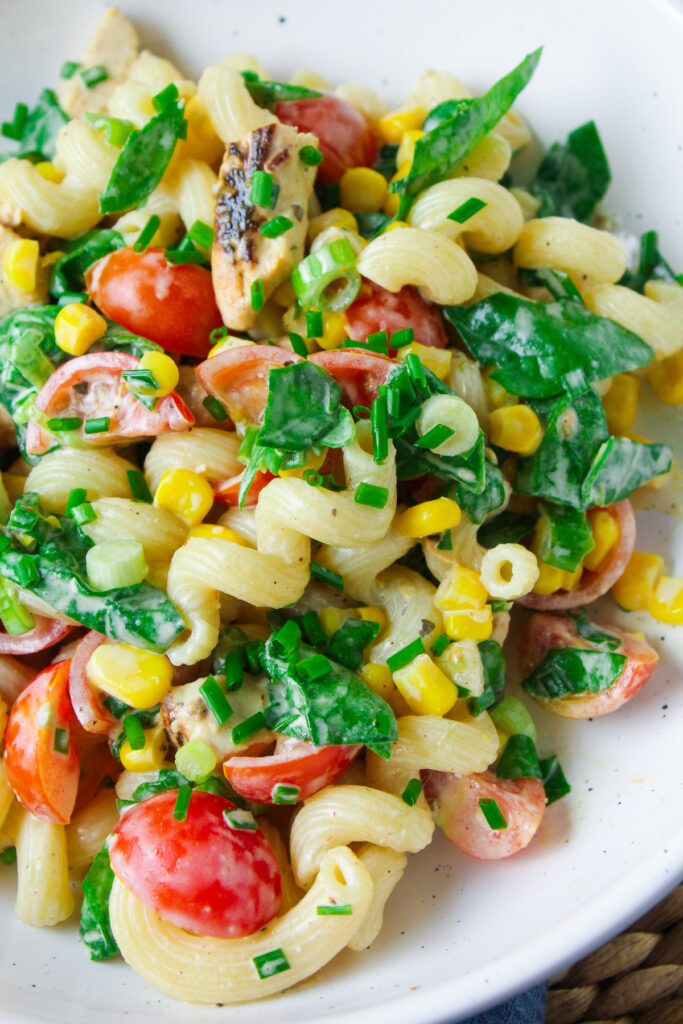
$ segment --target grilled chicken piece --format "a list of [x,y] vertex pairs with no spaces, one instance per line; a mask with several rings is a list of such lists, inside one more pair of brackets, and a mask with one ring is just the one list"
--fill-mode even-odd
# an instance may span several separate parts
[[269,702],[267,678],[245,681],[241,688],[230,693],[228,699],[233,711],[227,726],[219,726],[198,689],[206,679],[201,678],[187,684],[173,687],[164,699],[161,708],[159,722],[166,730],[173,743],[178,747],[195,738],[203,740],[212,750],[219,761],[258,745],[264,747],[272,742],[272,735],[267,729],[262,729],[240,744],[234,744],[232,740],[232,728],[265,708]]
[[39,260],[35,290],[29,294],[15,291],[5,278],[4,263],[5,254],[10,245],[23,237],[0,223],[0,320],[15,311],[29,306],[46,304],[47,300],[48,280],[48,273]]
[[115,88],[125,80],[129,68],[138,55],[139,43],[135,26],[115,8],[110,8],[105,11],[93,35],[79,59],[83,69],[99,65],[104,66],[108,73],[108,79],[88,89],[78,73],[69,79],[62,79],[57,90],[59,102],[69,117],[76,117],[87,111],[98,113],[106,112],[108,102]]
[[[217,302],[226,325],[233,330],[247,330],[254,326],[257,315],[251,306],[251,286],[258,278],[263,282],[264,302],[287,279],[297,262],[303,257],[308,221],[308,206],[317,169],[306,164],[298,157],[303,146],[317,146],[317,138],[284,124],[272,123],[256,129],[239,141],[228,145],[220,171],[215,214],[215,238],[212,251],[212,273]],[[250,195],[253,174],[257,169],[273,174],[273,185],[280,187],[273,210],[253,205]],[[266,222],[281,215],[289,218],[293,226],[277,238],[270,240],[259,233],[259,228]]]

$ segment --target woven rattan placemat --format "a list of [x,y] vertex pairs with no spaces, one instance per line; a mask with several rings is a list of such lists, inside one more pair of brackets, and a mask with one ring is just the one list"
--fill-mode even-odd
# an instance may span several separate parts
[[576,964],[551,979],[547,1003],[546,1024],[683,1024],[683,885],[681,885],[625,931]]

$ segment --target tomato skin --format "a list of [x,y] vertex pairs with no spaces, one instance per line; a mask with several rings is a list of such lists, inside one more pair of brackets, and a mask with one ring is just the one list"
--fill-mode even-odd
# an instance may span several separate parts
[[215,301],[211,272],[194,264],[172,265],[167,262],[162,248],[149,248],[143,253],[135,253],[132,248],[126,247],[112,252],[93,265],[86,274],[86,283],[93,300],[105,316],[133,332],[157,343],[170,352],[201,358],[206,356],[212,344],[209,337],[211,331],[222,326],[222,319]]
[[206,360],[196,367],[197,377],[206,391],[221,401],[234,421],[246,421],[260,424],[267,399],[269,370],[273,367],[287,366],[301,361],[301,357],[287,350],[267,345],[247,345],[228,349]]
[[320,150],[325,157],[318,168],[318,180],[324,184],[336,183],[347,169],[357,166],[373,166],[377,158],[377,146],[375,138],[364,117],[346,101],[332,95],[326,94],[320,97],[300,100],[281,101],[275,104],[274,113],[283,122],[293,126],[302,132],[310,132],[317,136]]
[[120,763],[111,753],[108,744],[104,741],[93,741],[93,737],[89,735],[85,744],[78,744],[80,753],[80,774],[77,797],[73,813],[76,814],[93,800],[99,791],[104,780],[108,778],[115,782],[123,769]]
[[235,938],[252,934],[278,914],[281,901],[281,873],[274,855],[262,832],[232,829],[225,821],[222,812],[235,808],[227,799],[198,790],[193,791],[185,821],[176,821],[173,816],[178,790],[171,790],[129,808],[116,825],[109,851],[112,867],[117,876],[140,900],[166,920],[195,934],[218,937]]
[[89,659],[95,650],[107,639],[95,631],[90,631],[81,640],[72,657],[69,678],[69,693],[74,712],[82,728],[87,732],[95,734],[107,734],[118,722],[102,703],[99,692],[90,682],[86,670]]
[[[214,491],[214,500],[229,506],[237,506],[239,502],[239,493],[245,470],[236,475],[218,483]],[[270,472],[257,470],[245,498],[244,507],[257,505],[259,494],[268,483],[275,478]]]
[[[79,779],[79,756],[75,739],[76,719],[68,696],[68,685],[70,661],[66,660],[47,667],[24,689],[12,706],[5,733],[4,758],[9,782],[17,797],[25,808],[38,817],[59,824],[68,824],[75,805]],[[67,729],[69,736],[69,746],[66,754],[54,750],[56,728]],[[51,720],[49,724],[41,727],[40,722],[46,717]]]
[[347,333],[353,340],[364,342],[369,334],[385,331],[390,335],[404,329],[413,328],[415,342],[431,347],[446,348],[447,336],[442,316],[438,309],[422,298],[416,288],[406,285],[395,294],[371,281],[364,281],[357,297],[345,312],[347,323]]
[[[615,652],[626,656],[628,660],[621,674],[609,688],[598,693],[588,693],[555,698],[533,697],[546,711],[568,718],[590,718],[614,712],[639,692],[653,673],[660,656],[643,639],[612,626],[606,627],[596,623],[597,628],[618,638],[621,643]],[[522,635],[520,646],[520,665],[525,677],[541,662],[550,649],[571,648],[588,650],[598,648],[577,634],[574,622],[569,617],[538,612],[531,617]]]
[[369,407],[379,394],[378,387],[386,382],[390,372],[398,363],[383,354],[365,351],[360,349],[347,348],[320,352],[309,357],[309,361],[313,362],[329,372],[341,385],[346,403],[352,408],[355,404]]
[[0,632],[0,654],[18,655],[35,653],[57,644],[69,634],[74,627],[58,620],[36,615],[34,628],[27,632],[16,636]]
[[[531,841],[541,823],[546,803],[544,788],[540,780],[534,778],[500,779],[491,771],[462,776],[436,771],[422,771],[425,795],[432,808],[436,823],[457,848],[477,859],[490,860],[508,857],[525,848]],[[506,829],[492,830],[484,818],[479,806],[479,799],[494,798],[507,823]]]
[[360,752],[361,746],[334,746],[316,747],[312,744],[279,735],[274,755],[260,757],[230,757],[223,765],[224,774],[237,793],[252,801],[265,804],[273,804],[273,788],[279,783],[299,787],[298,804],[334,781]]

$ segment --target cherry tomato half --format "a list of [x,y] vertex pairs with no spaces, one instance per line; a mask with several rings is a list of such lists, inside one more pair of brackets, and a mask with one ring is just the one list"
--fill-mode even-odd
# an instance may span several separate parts
[[369,407],[379,394],[378,387],[385,383],[391,370],[396,365],[395,361],[380,353],[369,352],[359,349],[346,348],[315,353],[308,359],[329,372],[341,385],[347,404],[351,407],[358,405]]
[[279,735],[274,755],[259,757],[231,757],[223,765],[224,774],[237,793],[252,801],[265,804],[274,804],[273,791],[278,784],[298,787],[299,791],[296,803],[302,801],[334,781],[360,752],[361,746],[318,746]]
[[[237,506],[239,502],[239,494],[244,474],[244,469],[241,473],[217,483],[214,492],[214,500],[229,506]],[[257,470],[255,474],[244,502],[245,507],[257,505],[259,495],[263,488],[275,477],[270,472]]]
[[347,323],[347,333],[353,340],[364,342],[368,335],[386,330],[389,335],[411,327],[414,332],[414,341],[429,347],[446,348],[447,338],[442,316],[438,309],[422,298],[416,288],[406,285],[395,294],[370,281],[364,281],[357,297],[345,312]]
[[144,903],[166,920],[195,934],[218,937],[235,938],[252,934],[278,914],[281,901],[281,873],[273,852],[261,831],[232,828],[223,813],[235,808],[229,801],[219,796],[198,790],[193,791],[185,820],[176,821],[174,812],[178,791],[173,789],[129,808],[115,827],[110,849],[111,865],[118,878]]
[[132,248],[127,247],[112,252],[93,265],[86,274],[86,283],[93,300],[103,314],[133,332],[157,343],[170,352],[201,358],[206,356],[212,344],[209,337],[211,331],[222,326],[222,319],[215,301],[211,272],[205,268],[191,264],[173,265],[167,262],[163,249],[151,248],[136,254]]
[[267,399],[269,370],[273,367],[285,366],[301,361],[301,357],[287,350],[267,345],[247,345],[228,349],[206,360],[196,367],[197,376],[204,389],[221,401],[234,421],[260,423]]
[[34,653],[55,645],[66,637],[74,627],[58,620],[36,615],[34,628],[20,635],[12,635],[0,631],[0,654],[9,654],[17,655]]
[[100,694],[90,681],[87,674],[87,665],[93,652],[107,639],[96,631],[90,631],[83,637],[73,654],[69,676],[69,693],[73,709],[80,724],[86,732],[96,734],[106,734],[117,724],[117,720],[103,705]]
[[372,166],[377,160],[377,147],[375,138],[364,117],[346,101],[332,95],[324,95],[318,98],[284,101],[275,104],[275,115],[283,122],[293,126],[302,132],[310,132],[317,136],[320,148],[324,158],[318,169],[318,180],[326,185],[338,181],[347,169],[357,166]]

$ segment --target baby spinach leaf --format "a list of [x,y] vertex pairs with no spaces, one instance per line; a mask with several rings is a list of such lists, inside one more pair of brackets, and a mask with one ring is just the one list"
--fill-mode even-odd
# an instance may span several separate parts
[[40,94],[36,104],[27,114],[17,147],[9,156],[30,158],[33,162],[50,161],[56,156],[56,139],[60,130],[69,120],[59,104],[57,97],[53,90],[44,89]]
[[384,229],[391,221],[391,217],[379,211],[366,213],[360,212],[355,214],[359,232],[364,239],[371,240],[381,233]]
[[553,215],[572,218],[585,222],[590,220],[597,204],[605,195],[611,179],[610,169],[598,130],[593,121],[589,121],[572,131],[565,142],[552,144],[539,166],[536,177],[528,189],[542,202],[537,216],[542,217]]
[[471,715],[477,716],[500,701],[504,694],[506,683],[506,665],[501,646],[497,641],[490,639],[477,644],[484,674],[484,688],[482,694],[477,697],[470,697],[467,703]]
[[563,389],[563,378],[570,372],[581,369],[587,381],[594,381],[642,367],[651,361],[654,351],[635,334],[609,319],[597,316],[576,301],[569,299],[548,303],[535,303],[515,295],[498,293],[467,307],[450,307],[445,309],[445,316],[456,328],[481,366],[496,366],[491,377],[513,394],[538,398],[559,394]]
[[477,540],[484,548],[489,549],[503,543],[517,543],[533,531],[536,521],[534,516],[505,511],[488,521],[481,526],[477,534]]
[[544,563],[571,572],[576,570],[584,558],[594,547],[594,543],[590,526],[585,512],[568,506],[542,500],[539,504],[540,519],[537,527],[540,539],[540,557]]
[[522,733],[516,733],[509,737],[496,768],[496,775],[500,778],[512,779],[519,778],[541,778],[541,769],[534,739]]
[[588,619],[584,610],[583,608],[569,610],[568,614],[572,619],[576,633],[591,644],[601,649],[609,651],[616,651],[622,645],[622,639],[618,636],[597,627]]
[[577,648],[550,649],[541,662],[520,684],[529,696],[553,699],[569,695],[601,692],[607,689],[619,678],[627,663],[627,657],[621,654],[599,650],[589,650]]
[[534,269],[518,268],[518,279],[521,286],[528,287],[546,287],[554,299],[571,299],[584,303],[581,294],[567,273],[551,267],[541,267]]
[[416,447],[411,440],[418,436],[412,431],[405,435],[393,437],[396,453],[397,476],[399,480],[409,480],[426,474],[430,474],[441,480],[461,483],[473,493],[481,493],[485,484],[485,446],[483,434],[480,430],[478,440],[470,451],[461,455],[453,456],[442,455],[428,449]]
[[540,760],[541,776],[541,780],[543,784],[546,796],[546,807],[567,795],[571,792],[571,787],[566,778],[556,754],[548,758]]
[[407,176],[391,185],[390,190],[401,196],[397,218],[403,219],[413,200],[424,189],[448,177],[470,152],[498,122],[530,80],[540,59],[542,48],[538,48],[509,73],[493,85],[489,91],[479,98],[459,101],[449,117],[427,132],[416,144],[410,170]]
[[85,271],[98,260],[113,251],[126,245],[121,233],[112,229],[95,229],[80,236],[67,244],[67,252],[55,265],[49,291],[57,298],[69,292],[86,292]]
[[627,270],[618,283],[642,293],[646,282],[653,279],[659,279],[673,282],[683,285],[683,274],[676,274],[671,266],[661,253],[658,246],[658,236],[656,231],[651,230],[640,235],[639,262],[636,270]]
[[628,496],[637,488],[670,470],[673,458],[672,448],[664,444],[648,444],[637,442],[625,437],[611,437],[600,446],[582,486],[581,499],[585,508],[610,505]]
[[268,395],[261,429],[256,437],[258,446],[285,449],[289,451],[305,451],[316,443],[330,443],[321,441],[325,435],[331,436],[341,417],[341,387],[331,375],[313,363],[304,361],[279,368],[272,368],[269,372]]
[[256,104],[271,110],[277,102],[319,98],[324,94],[319,91],[313,90],[305,87],[261,79],[255,72],[243,71],[241,73],[248,91]]
[[143,783],[137,786],[132,795],[133,802],[140,802],[160,794],[169,790],[178,789],[183,785],[188,784],[188,780],[179,772],[175,769],[163,769],[158,772],[156,779]]
[[507,495],[507,491],[502,471],[486,457],[484,463],[484,485],[481,491],[467,485],[466,481],[460,480],[451,487],[449,495],[454,498],[471,521],[476,524],[482,523],[487,516],[503,506]]
[[324,650],[327,657],[351,669],[356,670],[361,668],[364,662],[364,651],[377,637],[381,627],[378,622],[368,621],[349,618],[331,636],[329,642]]
[[81,939],[89,951],[91,960],[96,961],[112,958],[120,953],[111,928],[109,912],[109,899],[114,879],[114,873],[111,865],[106,843],[95,858],[82,883],[83,895],[79,930]]

